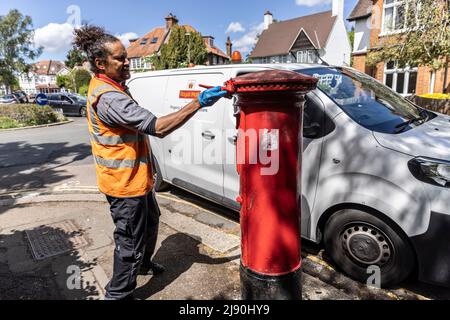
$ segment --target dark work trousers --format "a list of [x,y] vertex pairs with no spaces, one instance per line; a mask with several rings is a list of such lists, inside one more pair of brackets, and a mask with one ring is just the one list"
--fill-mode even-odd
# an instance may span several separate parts
[[124,299],[131,295],[136,288],[138,269],[142,263],[146,263],[150,262],[155,250],[158,233],[160,211],[155,196],[154,192],[150,192],[147,196],[134,198],[116,198],[107,196],[113,220],[116,227],[114,234],[115,244],[113,275],[111,280],[106,287],[105,300],[119,300]]

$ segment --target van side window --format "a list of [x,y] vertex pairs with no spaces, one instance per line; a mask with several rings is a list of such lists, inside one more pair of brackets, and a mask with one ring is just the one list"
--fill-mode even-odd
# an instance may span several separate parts
[[304,124],[303,122],[304,129],[303,134],[305,138],[314,139],[318,139],[323,137],[334,131],[335,125],[331,119],[327,116],[324,110],[324,106],[322,102],[317,98],[310,94],[306,96],[306,101],[304,111]]

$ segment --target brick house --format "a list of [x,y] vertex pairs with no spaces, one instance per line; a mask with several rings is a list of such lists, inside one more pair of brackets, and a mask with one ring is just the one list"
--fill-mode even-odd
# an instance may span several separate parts
[[332,10],[274,23],[272,13],[266,12],[264,18],[264,30],[260,36],[256,45],[250,56],[253,63],[320,63],[322,60],[332,65],[342,66],[343,65],[350,65],[351,55],[352,51],[344,21],[344,0],[333,0],[332,5]]
[[[156,53],[159,53],[163,44],[168,42],[170,38],[172,28],[179,23],[177,18],[170,13],[169,16],[165,18],[166,22],[166,27],[157,27],[155,28],[145,35],[137,39],[130,41],[130,45],[127,49],[128,57],[130,61],[130,65],[131,71],[144,70],[151,70],[151,66],[148,62],[144,62],[144,58]],[[210,36],[203,36],[203,40],[206,46],[208,53],[207,65],[215,65],[226,64],[231,58],[214,45],[214,37]],[[192,26],[188,25],[181,26],[188,32],[197,32]]]
[[391,61],[382,62],[373,67],[366,64],[367,55],[370,49],[379,46],[380,40],[384,37],[388,37],[395,33],[399,33],[405,26],[404,16],[402,13],[406,4],[406,0],[359,0],[347,20],[351,22],[355,22],[355,38],[352,56],[353,62],[353,67],[370,75],[390,87],[397,92],[405,96],[414,94],[419,95],[429,93],[442,93],[450,90],[450,70],[446,68],[433,72],[431,68],[422,66],[409,66],[405,68],[398,68],[395,62]]

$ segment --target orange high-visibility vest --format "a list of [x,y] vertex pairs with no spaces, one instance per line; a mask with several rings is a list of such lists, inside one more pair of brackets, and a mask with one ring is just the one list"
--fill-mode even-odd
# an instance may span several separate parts
[[91,137],[92,150],[96,166],[96,170],[99,189],[102,193],[113,197],[122,198],[137,197],[146,195],[152,190],[154,182],[153,178],[151,162],[149,141],[147,136],[136,132],[121,126],[113,127],[108,126],[101,121],[98,116],[96,106],[101,96],[108,92],[119,92],[128,96],[121,88],[117,87],[94,76],[91,81],[88,92],[87,109],[87,114],[89,130]]

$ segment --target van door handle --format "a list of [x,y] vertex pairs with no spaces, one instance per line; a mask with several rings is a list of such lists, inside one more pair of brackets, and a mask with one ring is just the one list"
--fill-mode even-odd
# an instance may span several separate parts
[[204,132],[202,133],[202,137],[208,140],[214,140],[216,136],[211,132],[209,131]]
[[229,137],[228,139],[230,143],[235,144],[237,143],[238,137],[236,136],[232,136],[234,137]]

